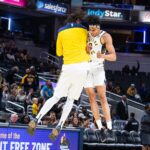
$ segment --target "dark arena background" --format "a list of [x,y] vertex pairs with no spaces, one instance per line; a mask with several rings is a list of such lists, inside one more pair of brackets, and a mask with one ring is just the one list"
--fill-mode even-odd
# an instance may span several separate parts
[[[0,150],[105,150],[150,150],[150,0],[0,0]],[[105,62],[107,98],[111,112],[113,129],[110,136],[105,128],[103,133],[96,128],[91,110],[88,97],[83,89],[83,91],[78,101],[74,103],[74,107],[65,123],[64,127],[55,141],[49,140],[49,135],[58,122],[61,116],[63,105],[67,98],[64,97],[55,105],[49,113],[44,116],[42,120],[38,125],[34,135],[32,136],[27,133],[27,128],[29,121],[35,117],[33,113],[33,98],[37,98],[39,110],[47,99],[41,96],[45,86],[49,86],[49,94],[47,98],[51,97],[52,95],[61,71],[62,62],[62,58],[56,56],[55,50],[56,46],[57,30],[64,25],[67,16],[71,11],[78,8],[83,9],[86,15],[96,15],[100,17],[101,21],[101,28],[109,33],[112,37],[117,56],[117,62]],[[119,103],[126,97],[125,111],[120,110]],[[100,103],[97,95],[97,100],[101,114],[103,126],[106,126]],[[132,127],[137,125],[131,122],[134,121],[138,122],[138,127]]]

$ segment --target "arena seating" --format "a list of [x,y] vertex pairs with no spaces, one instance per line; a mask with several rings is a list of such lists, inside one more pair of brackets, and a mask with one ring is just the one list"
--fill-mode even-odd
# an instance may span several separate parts
[[108,136],[106,131],[106,139],[102,141],[101,138],[102,135],[101,134],[100,130],[85,129],[83,134],[84,148],[85,149],[92,149],[96,148],[96,150],[98,149],[103,150],[104,148],[107,149],[112,149],[110,150],[116,149],[114,150],[118,149],[120,150],[121,148],[124,149],[128,149],[132,150],[134,149],[136,150],[141,149],[141,141],[139,133],[138,133],[134,131],[129,132],[125,130],[119,131],[121,130],[113,130],[113,134],[111,138],[109,137]]

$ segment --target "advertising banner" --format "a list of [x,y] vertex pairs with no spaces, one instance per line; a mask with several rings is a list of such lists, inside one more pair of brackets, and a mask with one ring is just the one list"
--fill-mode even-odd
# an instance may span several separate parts
[[36,6],[37,10],[48,12],[58,14],[64,15],[68,13],[68,5],[60,3],[54,2],[55,1],[45,0],[37,0]]
[[86,10],[86,14],[89,15],[96,15],[100,17],[101,19],[110,20],[121,20],[121,21],[125,20],[129,20],[130,13],[131,12],[127,10],[113,9],[107,8],[109,9],[105,8],[93,8],[85,7],[82,9]]
[[150,11],[140,11],[139,14],[139,22],[148,23],[150,23]]
[[49,137],[50,132],[51,134],[51,129],[37,129],[34,135],[33,136],[29,135],[26,131],[26,128],[20,127],[0,127],[0,150],[80,150],[80,130],[63,130],[61,131],[59,136],[57,137],[55,141],[52,141]]
[[26,5],[26,0],[0,0],[0,2],[13,5],[16,6],[25,7]]

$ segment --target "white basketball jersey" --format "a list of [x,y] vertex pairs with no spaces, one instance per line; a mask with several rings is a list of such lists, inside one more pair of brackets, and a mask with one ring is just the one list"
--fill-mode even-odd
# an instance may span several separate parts
[[95,37],[93,37],[89,32],[88,44],[92,46],[92,48],[90,52],[90,56],[91,60],[93,63],[96,63],[101,64],[99,63],[103,64],[104,63],[104,59],[102,58],[97,58],[97,52],[101,52],[102,50],[102,45],[100,41],[101,38],[104,33],[107,33],[105,31],[101,31],[103,32],[99,32],[101,33]]

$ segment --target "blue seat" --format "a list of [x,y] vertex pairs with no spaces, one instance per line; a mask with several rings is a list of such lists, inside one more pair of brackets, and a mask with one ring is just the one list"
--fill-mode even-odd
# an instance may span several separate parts
[[83,133],[83,142],[88,142],[88,136],[86,130],[86,128]]
[[122,135],[120,130],[114,130],[115,137],[116,139],[116,143],[123,143]]
[[134,131],[130,131],[130,136],[132,137],[134,144],[141,144],[141,140],[140,135],[138,132]]
[[123,120],[114,120],[113,125],[113,129],[116,130],[123,130],[127,121]]
[[134,143],[133,138],[131,137],[129,132],[125,130],[123,130],[122,132],[121,130],[122,139],[124,144],[127,144]]
[[95,131],[91,129],[86,129],[85,131],[87,135],[88,139],[88,142],[91,143],[98,143],[99,141],[98,137],[96,135]]

